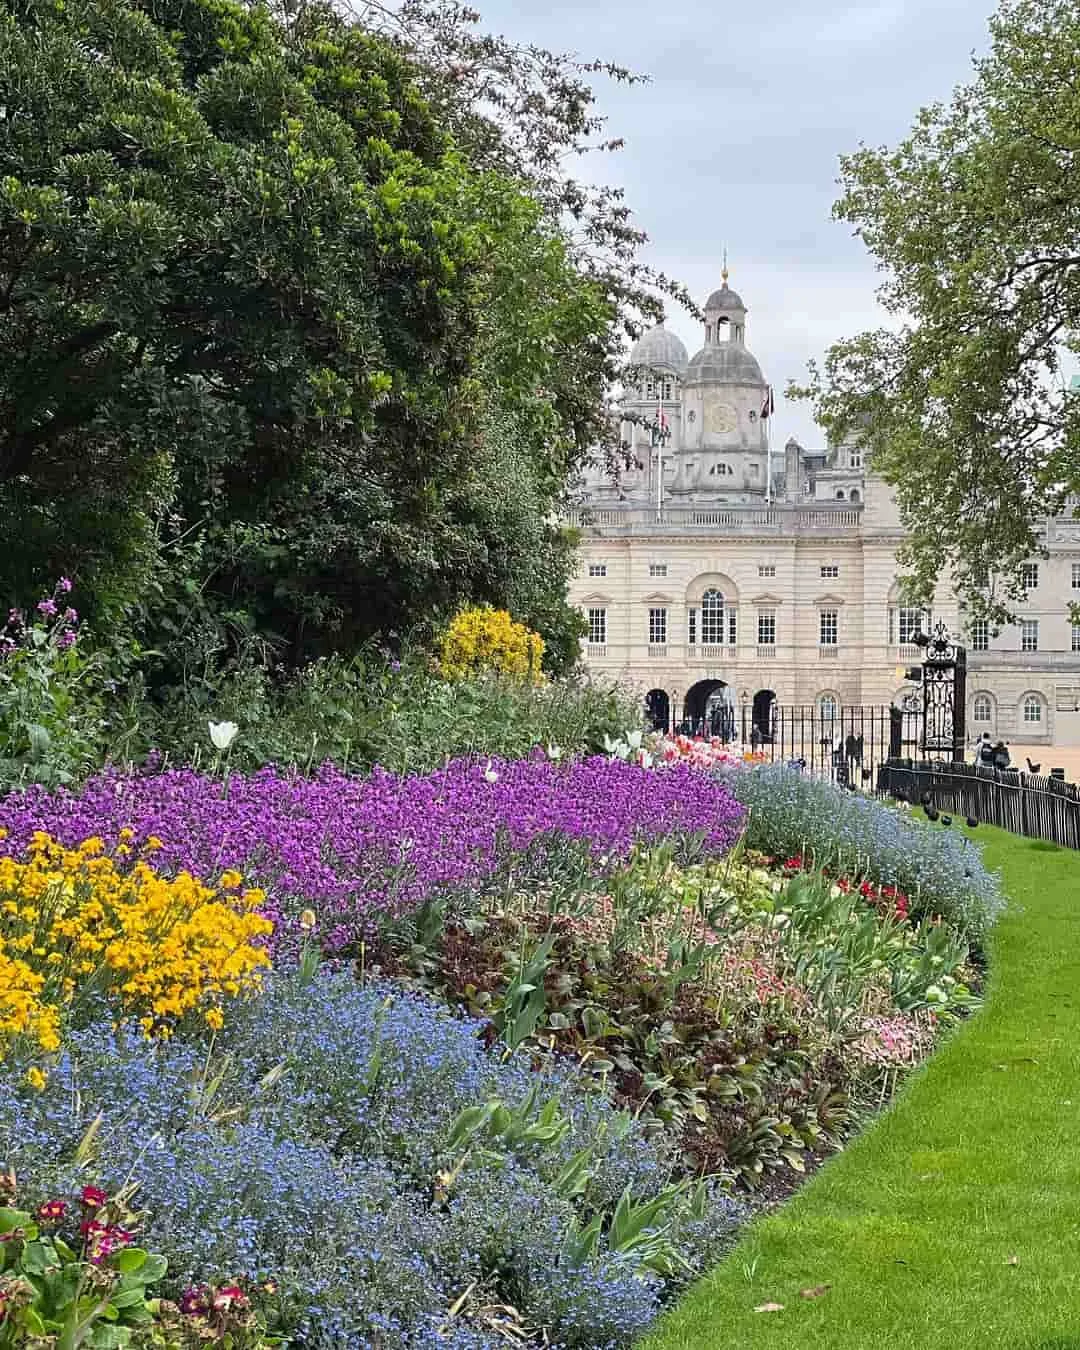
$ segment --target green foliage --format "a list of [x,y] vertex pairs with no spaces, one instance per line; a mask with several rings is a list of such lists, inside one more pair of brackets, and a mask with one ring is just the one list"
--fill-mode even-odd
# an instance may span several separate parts
[[92,1239],[87,1239],[87,1250],[79,1252],[46,1224],[45,1232],[30,1213],[11,1208],[0,1208],[0,1347],[6,1350],[32,1345],[54,1345],[60,1350],[119,1350],[143,1339],[157,1312],[157,1301],[148,1297],[150,1286],[159,1282],[166,1271],[166,1260],[129,1244],[107,1255],[91,1254]]
[[[679,1144],[687,1172],[717,1169],[734,1172],[752,1187],[771,1174],[802,1173],[809,1158],[839,1146],[863,1112],[877,1105],[932,1043],[935,1025],[954,1020],[975,1006],[966,945],[944,925],[909,925],[892,912],[878,913],[857,885],[811,874],[793,876],[735,857],[718,864],[679,865],[670,846],[640,851],[593,887],[582,887],[569,868],[565,888],[550,880],[540,889],[523,875],[508,879],[505,895],[477,914],[465,896],[391,929],[368,958],[372,967],[448,998],[491,1023],[491,1038],[572,1056],[605,1089]],[[478,1108],[461,1128],[478,1137],[494,1117]]]
[[368,635],[430,630],[467,600],[512,605],[552,639],[556,669],[572,662],[577,621],[564,602],[570,543],[552,524],[568,471],[590,444],[617,346],[615,281],[588,275],[554,211],[476,145],[455,146],[443,123],[466,125],[420,93],[439,84],[390,43],[320,5],[304,6],[285,23],[242,3],[168,2],[149,11],[125,0],[13,1],[0,12],[0,306],[0,511],[10,527],[0,568],[0,594],[23,594],[46,573],[78,573],[94,619],[124,614],[169,655],[166,682],[255,638],[289,666],[331,650],[353,651]]
[[604,738],[633,723],[639,714],[637,700],[622,690],[575,676],[537,687],[495,675],[451,682],[440,679],[420,653],[404,653],[402,661],[392,661],[376,650],[351,659],[329,658],[314,662],[280,686],[274,684],[255,653],[224,680],[194,670],[187,685],[177,689],[160,714],[146,707],[140,739],[179,760],[197,759],[208,751],[206,721],[232,720],[242,729],[230,751],[232,768],[244,770],[271,763],[309,768],[329,758],[346,767],[365,769],[377,763],[396,772],[426,771],[462,754],[522,757],[537,745],[556,745],[567,755],[601,750]]
[[1040,552],[1039,521],[1080,489],[1080,397],[1064,388],[1063,359],[1080,330],[1080,275],[1075,254],[1080,222],[1080,95],[1073,75],[1080,59],[1080,14],[1072,0],[1004,0],[991,24],[992,48],[949,104],[923,108],[910,135],[895,149],[863,148],[842,160],[844,193],[834,211],[852,224],[886,274],[880,300],[900,322],[898,330],[865,333],[836,344],[809,384],[817,415],[835,439],[854,435],[870,449],[874,465],[894,486],[910,539],[903,552],[915,598],[929,602],[935,579],[947,569],[970,608],[1001,623],[1021,594],[1019,564]]

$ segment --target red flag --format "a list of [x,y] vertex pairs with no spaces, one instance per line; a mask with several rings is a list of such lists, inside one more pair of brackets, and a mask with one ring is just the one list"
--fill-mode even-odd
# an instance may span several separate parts
[[764,420],[774,413],[775,407],[772,386],[766,386],[760,417]]

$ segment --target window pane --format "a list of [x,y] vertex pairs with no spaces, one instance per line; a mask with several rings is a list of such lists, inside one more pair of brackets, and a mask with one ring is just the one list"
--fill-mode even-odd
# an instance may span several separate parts
[[898,641],[900,645],[913,645],[916,637],[922,629],[924,621],[924,611],[916,607],[901,607],[898,611]]
[[590,577],[605,577],[607,574],[607,568],[606,564],[600,563],[590,563],[588,569],[588,573]]
[[987,620],[974,620],[971,626],[971,646],[973,651],[987,651],[989,646],[989,624]]
[[588,642],[592,645],[606,645],[606,625],[607,615],[606,608],[588,608]]
[[820,646],[836,646],[838,641],[838,612],[834,610],[821,610],[820,615]]
[[822,578],[839,578],[839,565],[821,565],[820,570],[820,574]]
[[1021,650],[1025,652],[1034,652],[1038,650],[1039,624],[1037,620],[1024,620],[1021,624]]
[[653,577],[666,577],[668,573],[668,568],[666,563],[651,563],[649,569],[649,575]]
[[758,614],[758,646],[773,646],[776,642],[776,617],[774,612],[764,611]]
[[718,590],[710,589],[703,594],[701,606],[701,643],[707,645],[718,645],[724,642],[724,597]]
[[1021,570],[1021,581],[1025,590],[1037,589],[1039,582],[1039,569],[1038,564],[1024,564]]
[[1071,585],[1073,590],[1080,590],[1080,563],[1073,563],[1071,567]]
[[1074,652],[1080,652],[1080,625],[1073,624],[1071,628],[1071,650]]
[[667,641],[667,608],[649,608],[649,643],[655,645],[664,645]]
[[989,696],[985,695],[979,695],[974,699],[973,708],[973,721],[981,723],[987,723],[991,721],[992,705]]
[[1042,706],[1041,701],[1035,696],[1029,696],[1025,699],[1023,713],[1025,723],[1039,723],[1042,719]]

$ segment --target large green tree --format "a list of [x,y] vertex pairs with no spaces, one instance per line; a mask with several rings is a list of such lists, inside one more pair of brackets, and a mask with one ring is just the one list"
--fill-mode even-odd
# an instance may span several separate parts
[[117,612],[138,593],[143,622],[168,645],[216,651],[229,629],[262,637],[290,659],[431,623],[468,598],[512,604],[569,655],[574,624],[563,598],[570,543],[553,522],[568,473],[603,429],[603,391],[618,363],[618,323],[628,321],[628,276],[592,263],[563,223],[551,178],[520,160],[513,138],[471,111],[481,95],[442,67],[424,68],[422,46],[373,33],[319,4],[283,16],[228,0],[8,0],[0,9],[0,355],[0,590],[18,598],[54,571],[76,571],[100,613]]
[[1018,591],[1018,564],[1038,553],[1038,523],[1080,489],[1080,400],[1062,377],[1063,357],[1077,350],[1080,316],[1080,12],[1074,0],[1006,0],[991,22],[991,53],[976,63],[974,80],[956,91],[950,104],[923,109],[910,135],[895,149],[864,148],[842,160],[843,192],[835,214],[852,223],[885,272],[880,299],[896,319],[895,327],[837,342],[808,387],[820,419],[836,437],[860,437],[895,488],[910,540],[905,552],[913,594],[928,597],[936,574],[949,569],[972,608],[1002,621]]

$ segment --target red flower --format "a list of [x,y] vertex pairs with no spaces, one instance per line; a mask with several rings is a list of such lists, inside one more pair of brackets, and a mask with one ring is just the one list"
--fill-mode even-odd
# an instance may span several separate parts
[[99,1209],[107,1203],[108,1195],[98,1187],[88,1186],[83,1188],[80,1194],[81,1202],[90,1209]]
[[179,1302],[179,1308],[182,1313],[189,1316],[202,1315],[207,1309],[207,1291],[200,1287],[190,1287],[182,1293]]
[[68,1207],[67,1202],[61,1199],[54,1199],[40,1205],[37,1213],[39,1218],[45,1221],[54,1221],[62,1219],[66,1213]]
[[109,1231],[109,1225],[95,1220],[83,1220],[80,1226],[80,1234],[85,1238],[93,1242],[98,1240],[105,1236]]
[[213,1308],[218,1311],[227,1311],[234,1306],[241,1308],[247,1306],[247,1300],[242,1290],[237,1285],[224,1285],[217,1290],[213,1299]]

